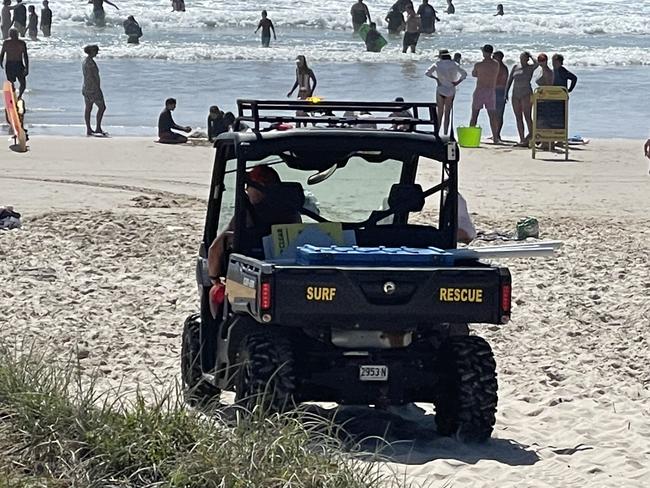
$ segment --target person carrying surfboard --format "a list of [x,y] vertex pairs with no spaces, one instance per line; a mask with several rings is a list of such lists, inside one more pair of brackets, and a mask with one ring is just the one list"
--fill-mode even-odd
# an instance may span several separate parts
[[382,37],[380,33],[377,31],[375,22],[371,22],[369,25],[369,28],[366,34],[365,40],[366,50],[369,52],[380,52],[385,42]]
[[0,68],[4,68],[7,80],[12,83],[19,82],[19,91],[18,98],[21,99],[26,87],[26,78],[29,72],[29,62],[26,43],[19,39],[19,35],[18,30],[12,28],[9,32],[9,38],[3,42],[0,52]]

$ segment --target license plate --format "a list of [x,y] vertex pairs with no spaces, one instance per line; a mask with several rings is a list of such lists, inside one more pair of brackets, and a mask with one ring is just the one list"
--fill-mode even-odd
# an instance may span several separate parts
[[360,381],[388,381],[388,367],[383,365],[360,365],[359,376]]

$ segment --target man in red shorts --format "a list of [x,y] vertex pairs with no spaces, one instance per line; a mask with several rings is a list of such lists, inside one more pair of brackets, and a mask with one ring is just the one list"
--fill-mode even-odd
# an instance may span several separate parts
[[477,125],[478,117],[482,108],[487,109],[493,138],[498,136],[499,132],[498,127],[498,115],[496,109],[496,84],[499,71],[499,63],[491,57],[494,51],[493,45],[486,44],[482,49],[483,60],[475,64],[472,74],[477,80],[472,102],[472,114],[470,124],[473,127]]

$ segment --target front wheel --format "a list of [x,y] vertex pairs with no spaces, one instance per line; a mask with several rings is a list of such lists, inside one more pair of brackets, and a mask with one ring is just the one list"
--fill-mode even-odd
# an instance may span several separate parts
[[441,378],[436,391],[434,404],[436,411],[435,421],[440,434],[446,436],[456,435],[461,441],[476,442],[483,442],[489,439],[493,430],[498,399],[497,392],[496,365],[490,345],[483,338],[476,336],[451,336],[441,346],[437,363]]
[[207,406],[219,398],[220,393],[220,389],[208,382],[203,378],[201,364],[201,356],[200,327],[201,323],[199,314],[194,314],[187,317],[184,324],[182,337],[181,360],[181,374],[185,401],[192,406]]

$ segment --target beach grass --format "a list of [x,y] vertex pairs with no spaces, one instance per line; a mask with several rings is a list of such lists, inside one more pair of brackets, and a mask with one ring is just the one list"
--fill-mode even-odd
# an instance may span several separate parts
[[67,486],[84,487],[106,486],[133,487],[295,487],[326,488],[369,487],[398,485],[374,466],[347,451],[327,421],[305,413],[292,413],[280,415],[235,414],[227,420],[222,416],[202,414],[186,407],[177,385],[162,393],[137,391],[127,394],[123,391],[100,391],[95,382],[80,374],[75,360],[61,366],[33,350],[24,352],[0,346],[0,488],[28,486],[61,487]]

